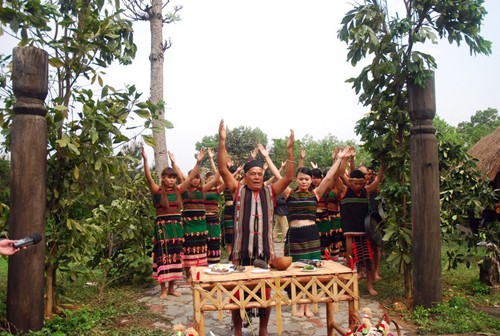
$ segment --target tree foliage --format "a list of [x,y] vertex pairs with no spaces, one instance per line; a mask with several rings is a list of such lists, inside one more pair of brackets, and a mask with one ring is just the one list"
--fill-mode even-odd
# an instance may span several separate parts
[[[267,135],[258,128],[254,128],[241,126],[227,130],[227,138],[226,142],[228,153],[235,165],[240,165],[245,163],[250,156],[250,153],[256,148],[259,143],[265,146],[268,144],[268,140]],[[196,148],[198,151],[201,147],[214,148],[218,148],[218,134],[210,136],[204,136],[201,141],[196,143]],[[203,163],[209,167],[208,162]],[[204,161],[208,161],[206,157]]]
[[471,147],[476,143],[483,137],[493,132],[496,128],[500,126],[500,118],[497,108],[487,108],[489,109],[476,111],[476,113],[470,117],[470,121],[465,121],[458,123],[457,130],[460,134],[467,148]]
[[[144,269],[144,264],[136,264],[145,257],[144,247],[145,231],[142,225],[144,212],[128,203],[141,195],[137,190],[147,189],[137,176],[130,176],[129,169],[130,156],[115,153],[117,148],[130,140],[126,134],[128,120],[135,117],[144,118],[144,129],[150,127],[154,118],[154,106],[140,101],[140,95],[132,85],[120,90],[105,84],[104,68],[113,62],[130,63],[136,52],[131,21],[122,18],[119,3],[99,1],[69,2],[43,2],[28,0],[4,1],[0,16],[3,27],[19,39],[19,44],[40,47],[49,53],[50,74],[47,121],[48,129],[47,189],[46,252],[46,312],[51,315],[56,303],[56,273],[61,272],[72,279],[80,273],[92,271],[88,265],[98,266],[105,270],[106,265],[115,265],[118,255],[132,256],[143,255],[139,259],[127,265]],[[0,111],[0,124],[6,148],[10,148],[10,126],[14,117],[12,109],[15,101],[10,84],[10,67],[1,66],[5,70],[0,93],[5,106]],[[103,221],[105,211],[114,215],[120,213],[121,220]],[[115,238],[109,244],[104,243],[110,236],[110,231],[114,231]],[[128,272],[134,268],[114,268],[115,272]],[[129,245],[132,239],[140,239],[143,244]],[[114,254],[103,254],[102,250],[110,247]],[[1,58],[2,63],[11,61],[9,55]],[[120,263],[125,265],[122,257]]]
[[487,55],[491,53],[491,43],[480,35],[481,24],[487,12],[481,0],[452,1],[418,0],[401,0],[405,10],[396,11],[383,0],[366,0],[356,4],[353,9],[345,14],[338,35],[339,39],[347,43],[348,50],[347,59],[354,67],[362,62],[363,66],[358,76],[347,80],[359,96],[359,101],[366,106],[370,106],[371,112],[357,123],[356,132],[361,135],[365,149],[384,163],[386,180],[381,193],[389,207],[389,213],[384,240],[388,242],[390,259],[404,269],[406,297],[411,297],[411,235],[409,177],[409,148],[410,120],[407,112],[408,108],[407,85],[409,79],[424,86],[437,66],[434,57],[417,49],[427,42],[437,43],[438,39],[447,38],[449,42],[460,45],[464,40],[472,54],[482,53]]

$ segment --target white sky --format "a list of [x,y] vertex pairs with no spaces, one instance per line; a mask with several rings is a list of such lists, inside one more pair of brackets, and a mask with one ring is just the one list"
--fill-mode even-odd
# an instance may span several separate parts
[[[165,54],[164,78],[165,82],[166,119],[172,122],[175,128],[166,132],[168,149],[174,152],[181,170],[188,171],[194,164],[195,143],[201,140],[203,136],[216,134],[220,120],[224,119],[228,127],[258,127],[268,135],[269,140],[288,136],[290,128],[294,130],[297,140],[308,134],[319,140],[330,134],[337,136],[340,140],[357,139],[354,130],[355,123],[368,110],[358,104],[358,98],[345,79],[358,75],[359,69],[354,69],[346,60],[346,45],[336,38],[342,17],[352,6],[343,0],[320,0],[310,1],[284,0],[263,1],[205,0],[172,0],[172,4],[180,4],[184,8],[180,11],[181,21],[164,27],[164,39],[171,38],[173,45]],[[449,46],[447,40],[443,40],[429,52],[437,58],[436,87],[437,114],[452,125],[468,120],[475,112],[489,107],[500,108],[500,53],[497,48],[500,44],[500,2],[496,0],[485,0],[485,6],[488,12],[481,34],[493,43],[493,55],[471,57],[467,46]],[[116,67],[107,71],[110,77],[106,81],[117,88],[134,83],[145,98],[149,96],[149,68],[150,36],[148,23],[135,23],[135,41],[138,46],[138,52],[134,63],[126,67]],[[389,4],[402,2],[389,0]]]

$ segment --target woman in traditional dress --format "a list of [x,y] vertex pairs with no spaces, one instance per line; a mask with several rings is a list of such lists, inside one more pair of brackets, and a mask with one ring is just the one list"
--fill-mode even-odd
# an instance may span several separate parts
[[[206,218],[206,209],[205,204],[206,196],[206,192],[216,185],[217,181],[215,179],[203,185],[202,184],[199,169],[192,178],[186,189],[182,191],[183,210],[182,214],[184,231],[183,263],[187,279],[187,282],[191,282],[192,276],[190,269],[194,266],[207,266],[208,262],[207,255],[207,250],[208,232]],[[182,173],[175,162],[175,158],[171,152],[169,152],[170,157],[173,167],[179,175]],[[198,161],[201,162],[206,150],[202,148],[198,156]],[[193,175],[192,170],[189,174],[189,176]]]
[[[325,177],[316,188],[312,188],[312,173],[310,168],[306,167],[300,167],[297,172],[296,179],[297,188],[293,190],[289,187],[285,188],[284,195],[287,200],[289,227],[287,238],[285,245],[285,254],[292,256],[292,261],[297,261],[301,259],[321,259],[321,253],[320,236],[316,222],[316,214],[318,202],[329,186],[336,177],[340,163],[340,159],[337,159],[333,164]],[[314,316],[310,308],[309,304],[300,304],[296,316],[301,317],[305,316],[309,318]],[[260,145],[259,148],[274,175],[279,174],[278,170],[270,158],[266,149]],[[343,157],[343,152],[338,155]]]
[[[165,300],[167,295],[180,296],[180,293],[175,290],[175,282],[183,279],[182,269],[183,265],[183,250],[184,238],[183,225],[181,215],[181,206],[182,202],[180,194],[188,185],[192,176],[188,176],[184,182],[177,186],[176,182],[178,177],[173,168],[167,167],[161,173],[161,184],[159,187],[153,179],[149,167],[145,149],[141,148],[144,165],[145,175],[148,182],[149,188],[153,195],[153,199],[156,210],[156,219],[154,224],[152,241],[154,245],[153,254],[153,272],[152,277],[159,282],[161,288],[160,299]],[[198,169],[199,161],[193,170],[193,176]],[[168,282],[168,289],[166,285]]]

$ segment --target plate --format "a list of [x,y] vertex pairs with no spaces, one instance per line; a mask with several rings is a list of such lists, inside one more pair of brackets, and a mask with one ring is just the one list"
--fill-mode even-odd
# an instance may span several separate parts
[[255,268],[257,269],[253,269],[252,272],[253,273],[265,273],[270,272],[270,269],[269,269]]
[[315,266],[314,269],[308,269],[302,268],[301,271],[306,272],[313,272],[317,270],[317,269]]
[[233,264],[227,263],[228,264],[224,264],[220,263],[221,264],[212,264],[208,265],[209,268],[216,267],[216,266],[222,268],[232,268]]
[[298,262],[293,262],[292,265],[293,267],[302,268],[307,265],[307,264],[303,262],[300,262],[296,261]]
[[233,269],[228,269],[228,272],[223,273],[219,272],[216,272],[211,269],[212,268],[208,268],[204,270],[205,273],[213,275],[225,275],[229,274],[233,272]]

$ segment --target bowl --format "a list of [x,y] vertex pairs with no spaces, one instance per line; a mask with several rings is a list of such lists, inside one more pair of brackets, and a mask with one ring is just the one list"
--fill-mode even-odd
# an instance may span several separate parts
[[271,267],[272,267],[278,270],[285,270],[290,267],[290,266],[292,263],[292,257],[290,256],[285,256],[283,257],[278,257],[276,258],[271,260]]

